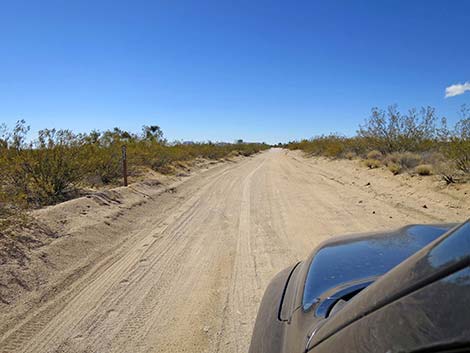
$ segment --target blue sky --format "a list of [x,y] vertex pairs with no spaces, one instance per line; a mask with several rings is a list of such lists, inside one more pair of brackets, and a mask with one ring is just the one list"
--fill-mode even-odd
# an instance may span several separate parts
[[237,138],[271,142],[298,139],[329,132],[352,134],[374,106],[385,107],[396,102],[403,111],[414,106],[431,105],[454,123],[460,104],[470,103],[470,92],[444,99],[446,87],[470,81],[470,1],[461,0],[449,1],[416,0],[410,1],[267,1],[261,0],[241,1],[174,1],[44,1],[0,0],[0,121],[12,125],[20,118],[25,119],[34,131],[44,127],[70,128],[77,132],[118,127],[138,132],[143,124],[159,124],[169,139],[198,140],[233,140]]

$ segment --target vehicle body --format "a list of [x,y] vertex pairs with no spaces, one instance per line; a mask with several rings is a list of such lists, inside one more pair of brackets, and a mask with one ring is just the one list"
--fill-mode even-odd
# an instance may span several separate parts
[[470,222],[459,225],[452,224],[432,225],[410,225],[395,231],[338,237],[334,237],[318,247],[308,259],[280,272],[269,284],[260,306],[251,342],[250,353],[301,353],[305,352],[324,353],[346,352],[350,353],[367,352],[463,352],[470,347]]

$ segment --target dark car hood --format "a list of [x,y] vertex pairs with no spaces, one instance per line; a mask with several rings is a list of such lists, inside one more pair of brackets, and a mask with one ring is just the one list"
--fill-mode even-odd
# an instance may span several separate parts
[[[336,315],[327,321],[310,343],[309,348],[313,347],[339,330],[385,306],[394,301],[426,285],[468,266],[470,262],[470,224],[468,221],[452,229],[392,269],[350,302]],[[437,301],[434,305],[440,305]]]
[[336,238],[323,244],[312,256],[312,261],[306,279],[302,303],[303,309],[307,310],[315,304],[321,302],[346,286],[352,286],[356,283],[369,284],[424,247],[450,229],[455,224],[445,224],[443,225],[410,225],[391,232],[361,234]]

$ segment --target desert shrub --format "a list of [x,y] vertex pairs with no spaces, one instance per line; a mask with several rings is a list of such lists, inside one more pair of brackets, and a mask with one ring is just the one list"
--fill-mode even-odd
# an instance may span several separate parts
[[299,142],[293,142],[289,143],[287,147],[290,149],[299,149],[304,151],[309,154],[314,155],[320,155],[325,156],[331,158],[338,158],[344,156],[348,149],[348,138],[335,134],[331,134],[326,136],[324,135],[313,138],[309,140],[303,140]]
[[[438,119],[433,107],[425,107],[420,110],[412,109],[405,113],[399,112],[397,106],[393,105],[384,110],[377,108],[373,108],[370,117],[360,126],[355,137],[344,137],[337,135],[320,136],[307,140],[289,143],[287,147],[291,149],[300,149],[310,154],[338,157],[344,157],[350,152],[360,156],[367,157],[368,151],[373,152],[367,159],[382,159],[378,152],[384,156],[393,153],[401,153],[410,152],[417,153],[439,151],[451,135],[447,127],[446,119]],[[417,165],[410,166],[405,160],[406,168],[413,168]]]
[[401,153],[396,152],[390,154],[386,156],[384,161],[386,165],[393,164],[398,164],[401,168],[406,169],[413,169],[418,165],[422,163],[422,157],[418,154],[409,152],[405,152]]
[[78,145],[74,136],[69,130],[43,130],[39,131],[37,140],[28,145],[25,141],[28,128],[24,126],[24,121],[19,121],[11,135],[6,141],[0,162],[1,166],[1,186],[3,198],[19,204],[27,204],[42,205],[64,200],[67,194],[73,187],[73,183],[79,180],[83,174],[77,155]]
[[427,151],[420,153],[420,155],[422,160],[422,164],[427,164],[436,165],[443,162],[447,161],[448,159],[442,152],[438,151]]
[[456,124],[452,135],[445,149],[446,154],[455,164],[458,170],[466,174],[470,174],[470,107],[464,105],[461,109],[461,114],[462,118]]
[[410,169],[416,167],[422,160],[421,156],[418,154],[410,152],[406,152],[398,154],[398,163],[404,168]]
[[418,165],[415,170],[418,174],[423,176],[427,176],[432,174],[432,167],[431,165],[423,164],[422,165]]
[[435,143],[446,129],[446,123],[445,119],[441,119],[440,125],[438,125],[435,109],[431,107],[422,108],[419,112],[415,109],[411,109],[405,114],[399,112],[396,105],[391,105],[386,111],[378,108],[373,108],[371,112],[371,116],[359,127],[358,136],[367,140],[369,146],[385,153],[411,151],[420,151],[427,150],[431,147],[435,146]]
[[248,156],[270,147],[266,144],[246,143],[239,141],[235,144],[223,143],[168,143],[164,138],[161,129],[156,125],[144,126],[141,135],[130,133],[117,128],[103,132],[93,131],[87,134],[75,134],[68,130],[45,129],[40,131],[33,141],[28,143],[27,134],[29,130],[24,121],[19,121],[10,132],[4,125],[0,126],[0,216],[18,208],[31,207],[53,204],[75,196],[78,189],[85,186],[115,183],[120,179],[122,171],[121,150],[123,145],[127,145],[127,153],[129,172],[142,167],[149,167],[164,173],[172,173],[175,169],[173,165],[179,162],[197,158],[220,159],[228,156],[234,152],[240,155]]
[[451,184],[457,182],[459,172],[456,167],[455,164],[450,161],[446,160],[444,160],[433,165],[434,172],[438,175],[440,175],[444,181],[448,184]]
[[80,143],[73,134],[68,130],[45,129],[38,132],[38,138],[34,143],[32,148],[21,151],[19,158],[21,172],[25,175],[27,183],[29,202],[39,205],[46,204],[52,204],[67,199],[67,193],[72,191],[75,183],[81,179],[85,173],[82,166],[80,155]]
[[464,173],[470,173],[470,140],[463,140],[456,138],[452,138],[446,147],[446,154],[455,164],[457,168]]
[[[372,167],[377,163],[373,160],[382,160],[384,164],[394,170],[399,166],[401,170],[414,170],[418,166],[423,164],[432,165],[436,174],[442,175],[446,182],[450,183],[456,180],[468,180],[470,176],[470,107],[466,105],[462,106],[460,114],[461,118],[453,128],[448,128],[446,118],[438,119],[434,108],[426,107],[420,110],[412,109],[405,113],[399,112],[397,106],[393,105],[385,109],[373,108],[370,116],[359,128],[355,137],[344,137],[337,135],[320,136],[307,140],[290,142],[286,147],[290,149],[300,149],[312,155],[322,155],[330,157],[341,157],[352,158],[353,154],[368,160],[365,162]],[[381,156],[375,151],[382,152]]]
[[93,144],[89,145],[84,145],[81,152],[84,156],[83,161],[83,168],[86,173],[88,180],[99,180],[100,183],[107,184],[111,183],[121,176],[122,172],[121,168],[121,147],[114,144],[111,146],[105,147],[98,144]]
[[391,165],[389,164],[394,164],[402,166],[399,163],[398,153],[391,153],[393,154],[388,154],[384,157],[383,162],[386,166]]
[[400,165],[393,163],[389,163],[391,164],[388,164],[387,168],[391,171],[393,175],[396,175],[400,173],[402,169]]
[[366,159],[364,162],[364,163],[367,167],[371,169],[378,168],[381,166],[381,161],[376,159]]
[[346,158],[350,160],[354,159],[356,156],[357,155],[353,152],[347,152],[345,155]]
[[381,152],[377,150],[372,150],[374,151],[370,151],[367,155],[367,159],[373,159],[380,160],[383,156],[382,152]]

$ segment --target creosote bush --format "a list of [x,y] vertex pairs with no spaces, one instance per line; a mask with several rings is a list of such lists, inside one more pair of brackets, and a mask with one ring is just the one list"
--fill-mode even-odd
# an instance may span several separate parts
[[470,180],[470,107],[464,104],[460,111],[460,119],[452,129],[448,127],[446,118],[438,118],[435,109],[431,107],[425,107],[419,110],[412,109],[405,113],[399,111],[395,104],[385,109],[373,108],[370,116],[364,123],[360,125],[355,136],[348,137],[335,134],[318,136],[308,140],[290,142],[286,147],[290,149],[300,149],[310,154],[335,158],[346,158],[351,159],[353,155],[363,158],[368,168],[375,168],[380,160],[391,172],[395,174],[405,171],[413,172],[418,166],[423,165],[431,166],[431,170],[440,175],[448,183],[452,183],[458,180]]
[[79,188],[117,183],[122,174],[121,147],[126,144],[129,171],[143,167],[148,167],[163,173],[171,173],[174,169],[173,164],[199,158],[218,159],[224,158],[235,152],[240,155],[248,156],[269,147],[265,144],[245,143],[239,140],[237,144],[217,143],[169,143],[164,139],[161,129],[157,126],[144,126],[141,134],[130,133],[117,128],[103,132],[95,131],[85,134],[75,134],[69,130],[44,129],[32,140],[28,140],[27,136],[29,129],[24,121],[18,121],[13,130],[8,130],[5,125],[0,126],[0,217],[10,209],[34,207],[54,204],[75,197]]

